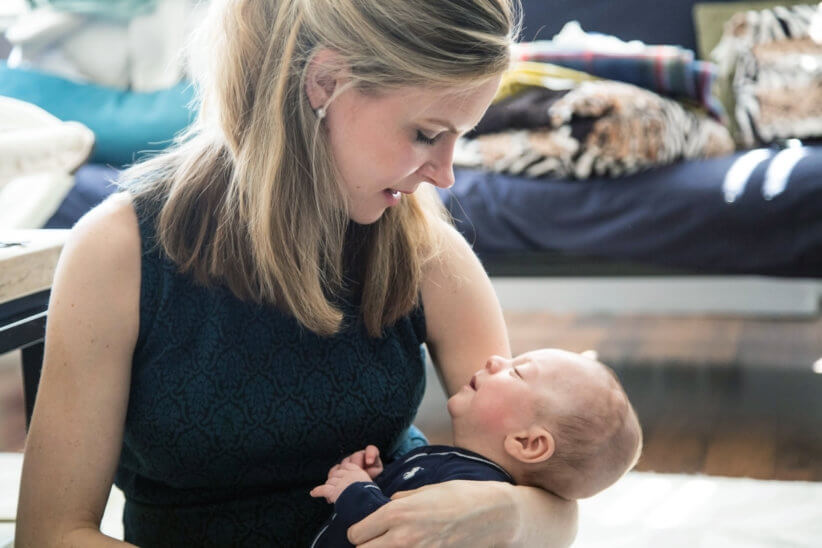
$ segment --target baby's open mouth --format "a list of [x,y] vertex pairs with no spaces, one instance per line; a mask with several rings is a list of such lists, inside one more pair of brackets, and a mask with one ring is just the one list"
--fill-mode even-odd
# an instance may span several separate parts
[[469,385],[472,389],[476,391],[476,376],[472,376],[471,381],[470,379]]

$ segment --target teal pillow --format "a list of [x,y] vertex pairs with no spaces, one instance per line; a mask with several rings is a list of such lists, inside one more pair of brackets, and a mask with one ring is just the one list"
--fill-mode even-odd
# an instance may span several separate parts
[[28,0],[29,5],[34,8],[43,7],[66,12],[94,15],[98,16],[128,19],[142,14],[149,13],[156,9],[157,0]]
[[90,161],[119,167],[135,162],[140,152],[161,150],[169,145],[175,134],[190,124],[196,114],[188,106],[195,96],[191,84],[183,83],[169,89],[148,93],[138,93],[89,84],[82,84],[56,76],[26,69],[10,68],[4,63],[0,63],[0,94],[35,104],[63,121],[76,121],[82,123],[94,132],[97,141]]

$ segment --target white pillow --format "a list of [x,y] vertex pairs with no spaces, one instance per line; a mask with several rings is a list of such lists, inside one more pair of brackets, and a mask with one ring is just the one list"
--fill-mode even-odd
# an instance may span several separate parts
[[35,105],[14,99],[0,96],[0,228],[39,228],[52,216],[73,185],[72,173],[89,159],[94,144],[94,133],[85,126],[76,122],[63,122]]

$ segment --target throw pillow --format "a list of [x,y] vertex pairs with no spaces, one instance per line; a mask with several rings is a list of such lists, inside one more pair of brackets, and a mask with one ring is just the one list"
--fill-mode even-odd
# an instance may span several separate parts
[[737,13],[726,23],[722,38],[713,53],[720,65],[721,72],[730,83],[734,106],[732,111],[738,130],[738,139],[745,147],[770,143],[781,139],[822,137],[822,40],[818,29],[822,26],[822,7],[815,5],[799,5],[791,7],[777,7],[772,9]]
[[96,146],[91,160],[96,163],[120,166],[134,162],[141,151],[160,150],[169,145],[174,136],[193,120],[194,112],[187,107],[194,97],[193,89],[186,82],[159,92],[141,93],[122,91],[97,85],[77,83],[63,78],[31,70],[11,68],[0,62],[0,96],[8,96],[35,104],[60,119],[78,121],[93,131],[96,138]]

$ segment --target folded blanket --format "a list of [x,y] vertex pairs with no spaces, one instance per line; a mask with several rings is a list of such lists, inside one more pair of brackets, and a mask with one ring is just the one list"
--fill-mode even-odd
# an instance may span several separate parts
[[40,228],[54,213],[73,185],[74,180],[71,174],[89,158],[94,142],[94,135],[87,127],[75,122],[63,122],[34,105],[13,99],[0,96],[0,228]]
[[603,40],[600,34],[584,33],[588,40],[562,40],[563,34],[575,28],[566,26],[553,40],[529,42],[515,44],[512,57],[518,61],[534,61],[554,64],[590,74],[598,77],[630,83],[673,98],[691,101],[704,108],[718,120],[724,120],[725,112],[721,103],[711,92],[718,73],[714,63],[696,60],[693,52],[678,46],[664,45],[647,45],[637,41],[626,43],[614,37]]
[[688,111],[676,102],[632,85],[614,81],[587,81],[570,90],[530,90],[491,106],[478,128],[492,131],[508,127],[508,131],[482,134],[473,139],[459,139],[454,160],[455,164],[467,167],[478,167],[492,171],[536,177],[544,176],[583,179],[593,176],[618,176],[684,159],[724,155],[734,151],[734,143],[726,129],[711,118]]

